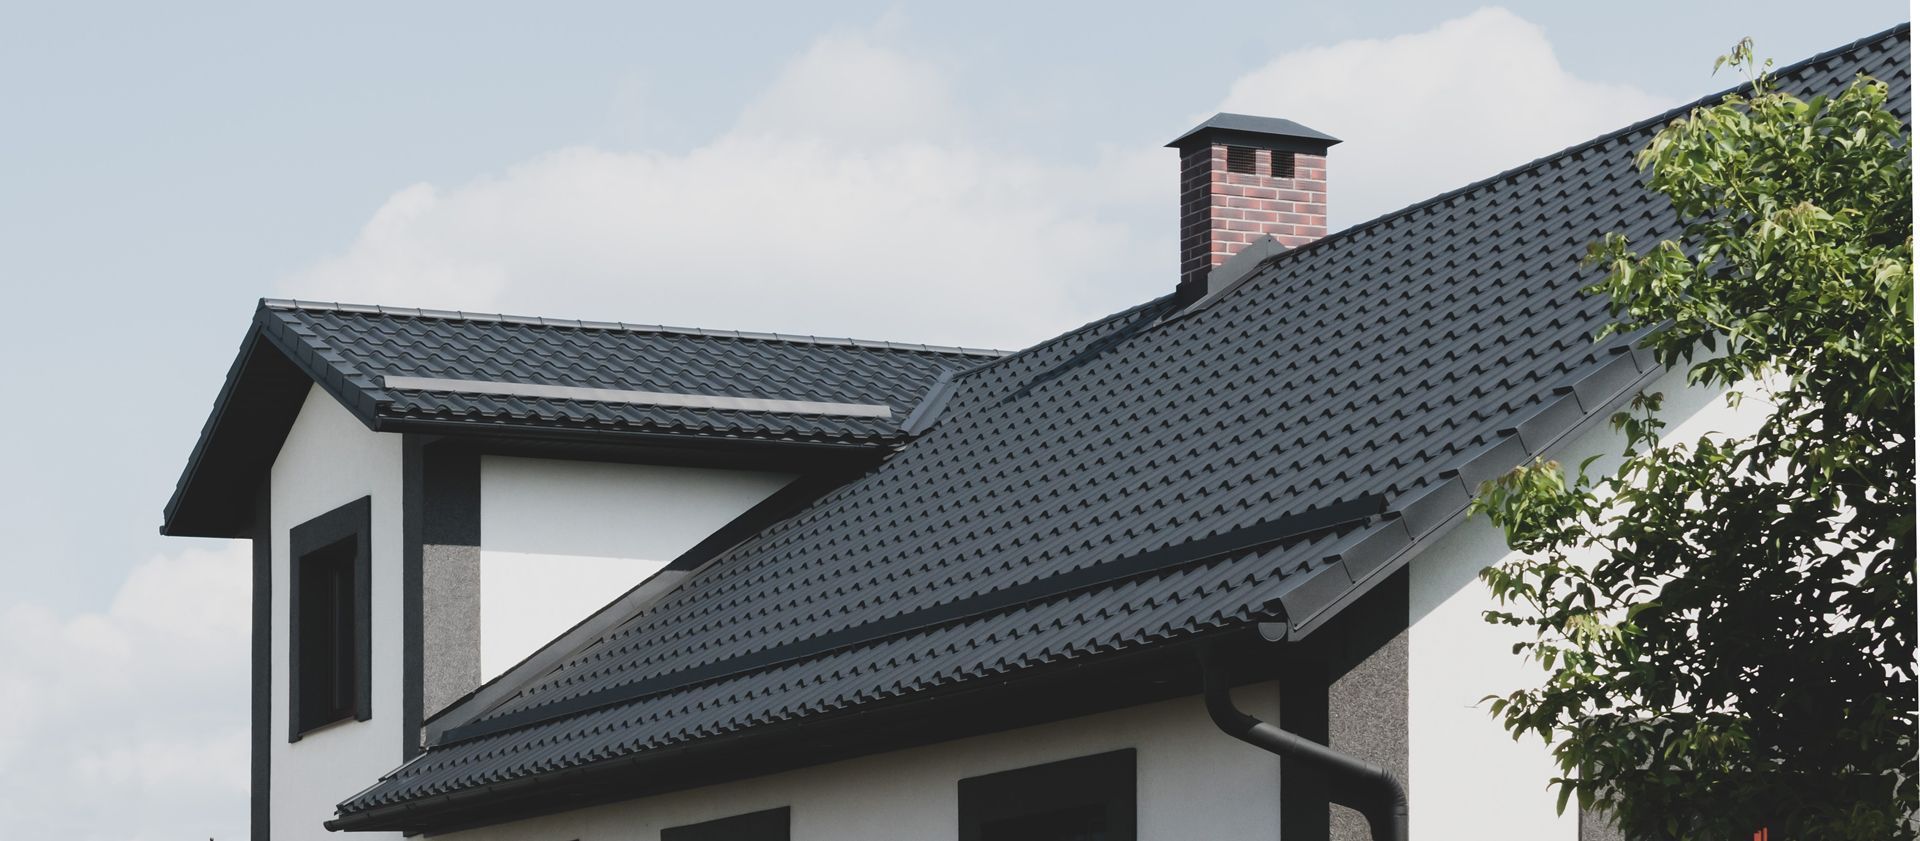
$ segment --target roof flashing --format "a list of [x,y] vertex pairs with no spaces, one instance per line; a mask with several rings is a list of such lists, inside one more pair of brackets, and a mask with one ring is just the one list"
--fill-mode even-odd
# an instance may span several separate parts
[[892,407],[885,404],[861,404],[787,399],[698,394],[562,385],[387,375],[382,377],[384,389],[410,390],[585,401],[664,407],[892,419]]

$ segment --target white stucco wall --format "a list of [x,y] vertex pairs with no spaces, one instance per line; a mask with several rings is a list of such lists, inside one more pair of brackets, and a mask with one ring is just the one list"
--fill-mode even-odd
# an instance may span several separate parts
[[[1516,743],[1489,714],[1481,698],[1539,684],[1542,673],[1537,665],[1511,654],[1511,644],[1531,638],[1523,630],[1487,624],[1481,613],[1496,606],[1477,574],[1509,556],[1502,533],[1482,517],[1461,526],[1413,560],[1410,568],[1408,672],[1411,836],[1417,838],[1452,837],[1468,826],[1476,837],[1575,841],[1578,837],[1577,809],[1556,816],[1555,795],[1546,782],[1559,773],[1546,747],[1534,736]],[[1688,387],[1683,373],[1669,373],[1646,390],[1666,395],[1662,416],[1671,424],[1666,437],[1692,441],[1707,431],[1744,432],[1752,430],[1755,414],[1728,409],[1718,391]],[[1599,472],[1617,468],[1622,441],[1604,421],[1551,454],[1570,467],[1589,455],[1604,454],[1589,470]]]
[[[402,649],[400,642],[402,595],[401,436],[371,432],[321,389],[313,387],[271,469],[271,534],[273,553],[270,759],[271,771],[272,837],[277,841],[332,838],[321,824],[333,816],[334,806],[399,764],[402,755],[401,714]],[[371,496],[371,561],[372,705],[370,721],[342,721],[305,734],[299,742],[288,743],[289,529],[364,496]],[[402,838],[397,834],[381,833],[369,838]]]
[[494,677],[643,580],[791,480],[791,475],[749,471],[487,456],[481,462],[481,679]]
[[[792,841],[892,841],[955,838],[958,824],[958,781],[965,778],[1126,748],[1136,749],[1139,839],[1165,841],[1279,838],[1279,761],[1272,755],[1223,734],[1211,722],[1197,696],[1070,720],[823,765],[806,769],[441,836],[468,841],[657,841],[661,829],[765,809],[791,807]],[[1272,683],[1236,689],[1235,701],[1250,713],[1269,719],[1278,716],[1278,692]]]

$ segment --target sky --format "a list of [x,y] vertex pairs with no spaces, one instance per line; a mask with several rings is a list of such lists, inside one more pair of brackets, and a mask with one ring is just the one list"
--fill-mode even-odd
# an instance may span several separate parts
[[0,573],[0,824],[21,837],[234,839],[245,835],[247,575],[244,544],[159,537],[159,517],[261,296],[1016,348],[1168,291],[1175,280],[1175,153],[1161,145],[1217,110],[1285,117],[1344,139],[1329,156],[1331,226],[1343,228],[1725,88],[1711,60],[1746,35],[1785,64],[1907,20],[1905,2],[1767,2],[1462,3],[1417,2],[1143,4],[1123,3],[464,3],[196,4],[0,4],[0,282],[10,306],[0,342],[7,410],[0,414]]

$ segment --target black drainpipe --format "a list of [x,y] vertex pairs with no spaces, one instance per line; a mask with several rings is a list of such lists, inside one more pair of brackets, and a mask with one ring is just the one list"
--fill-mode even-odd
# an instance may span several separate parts
[[1367,763],[1248,715],[1234,706],[1216,657],[1207,649],[1200,652],[1206,706],[1211,719],[1225,733],[1276,755],[1306,762],[1325,770],[1334,780],[1355,789],[1353,801],[1368,821],[1373,841],[1408,841],[1408,802],[1405,788],[1391,771]]

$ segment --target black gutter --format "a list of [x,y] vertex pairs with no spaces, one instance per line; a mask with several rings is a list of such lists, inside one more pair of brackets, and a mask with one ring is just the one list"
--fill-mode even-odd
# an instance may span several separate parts
[[1373,841],[1408,841],[1408,800],[1404,786],[1391,771],[1370,764],[1248,715],[1234,706],[1216,655],[1204,647],[1200,652],[1206,708],[1211,719],[1225,733],[1281,757],[1303,761],[1322,768],[1335,780],[1352,788],[1357,796],[1337,801],[1357,808],[1368,820]]
[[[861,756],[916,747],[1190,696],[1197,687],[1193,671],[1195,638],[1181,638],[1092,658],[1037,665],[990,679],[960,683],[813,716],[784,719],[747,729],[520,777],[337,814],[323,825],[333,832],[371,831],[442,834],[800,769]],[[1199,635],[1224,651],[1252,654],[1262,643],[1244,627]]]

